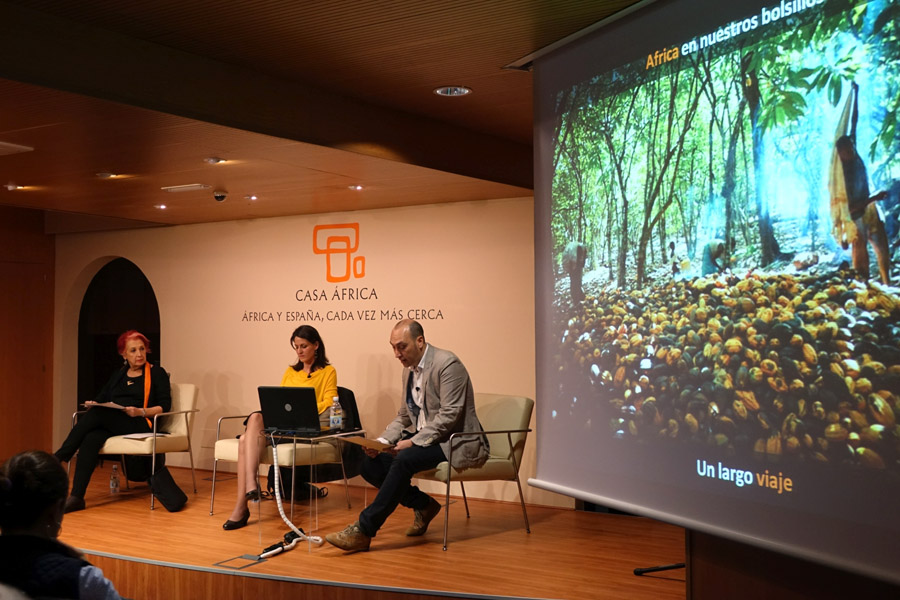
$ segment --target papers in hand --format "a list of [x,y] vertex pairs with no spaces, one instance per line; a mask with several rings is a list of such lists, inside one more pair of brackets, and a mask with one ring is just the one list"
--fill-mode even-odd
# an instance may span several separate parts
[[381,452],[394,447],[394,444],[386,444],[374,439],[370,439],[356,436],[348,436],[339,438],[345,442],[356,444],[366,448],[370,448]]
[[112,402],[104,402],[100,403],[93,401],[85,401],[85,406],[89,408],[96,407],[110,408],[112,409],[123,410],[126,408],[118,403]]
[[[121,437],[131,439],[145,439],[153,437],[154,434],[151,432],[141,432],[137,433],[126,434]],[[157,432],[156,436],[160,437],[170,435],[166,432]]]

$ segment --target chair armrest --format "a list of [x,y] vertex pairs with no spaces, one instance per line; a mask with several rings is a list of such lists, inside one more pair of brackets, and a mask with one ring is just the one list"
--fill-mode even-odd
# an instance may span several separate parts
[[187,409],[189,410],[175,411],[165,412],[154,415],[154,418],[158,417],[179,414],[185,414],[190,413],[199,412],[199,409]]
[[78,410],[73,413],[72,418],[72,426],[74,427],[77,422],[78,416],[84,414],[88,411],[86,410]]
[[[499,434],[504,433],[508,434],[517,433],[527,433],[533,430],[529,428],[524,429],[496,430],[485,431],[459,432],[451,434],[447,441],[452,441],[455,437],[470,436],[477,436],[491,434]],[[452,451],[452,444],[451,449]]]
[[[199,412],[199,409],[189,409],[189,410],[165,412],[153,415],[152,435],[152,454],[154,457],[153,469],[155,473],[156,441],[159,436],[158,429],[158,417],[183,414],[187,424],[187,415],[195,412]],[[190,430],[188,427],[188,443],[190,440]]]
[[221,438],[220,434],[221,428],[223,421],[229,420],[240,419],[245,419],[249,417],[249,413],[245,415],[230,415],[224,416],[219,418],[217,422],[216,437],[216,441],[219,441]]
[[[453,441],[455,437],[474,436],[483,436],[489,434],[499,434],[506,433],[510,449],[510,455],[515,465],[516,473],[519,467],[516,461],[511,437],[511,433],[525,433],[533,431],[529,428],[524,429],[496,430],[473,432],[459,432],[453,433],[448,439],[449,443],[449,455],[447,459],[451,467],[450,473],[452,473],[452,466]],[[448,481],[451,478],[448,473]]]
[[190,410],[178,411],[173,411],[160,413],[153,416],[153,423],[152,430],[155,438],[157,434],[157,421],[159,417],[175,415],[180,414],[184,414],[186,419],[189,413],[199,412],[199,409],[188,409]]

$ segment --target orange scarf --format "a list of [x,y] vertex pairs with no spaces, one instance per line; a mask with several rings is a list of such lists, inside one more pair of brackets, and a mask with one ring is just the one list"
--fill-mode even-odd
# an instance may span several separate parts
[[[150,364],[148,361],[145,365],[144,374],[145,378],[144,385],[144,403],[143,408],[145,413],[148,406],[151,384],[151,375],[150,373],[151,369]],[[152,423],[150,419],[145,417],[148,425],[152,428]]]

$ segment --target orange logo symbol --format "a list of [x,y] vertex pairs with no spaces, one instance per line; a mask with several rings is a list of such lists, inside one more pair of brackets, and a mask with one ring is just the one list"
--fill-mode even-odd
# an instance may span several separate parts
[[313,232],[313,250],[315,254],[325,254],[327,267],[327,282],[341,282],[348,281],[350,277],[361,278],[365,276],[365,256],[352,256],[359,248],[359,223],[345,223],[344,224],[316,225]]

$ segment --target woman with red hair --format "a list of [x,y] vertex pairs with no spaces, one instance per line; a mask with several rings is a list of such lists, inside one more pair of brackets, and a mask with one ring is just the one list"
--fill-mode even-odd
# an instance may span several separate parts
[[[147,355],[150,351],[150,344],[146,336],[134,330],[125,331],[118,339],[117,350],[126,363],[113,374],[93,402],[85,403],[90,408],[78,421],[55,455],[61,462],[68,462],[78,452],[71,491],[65,505],[65,513],[85,509],[84,495],[91,476],[97,464],[100,450],[108,438],[118,435],[151,432],[152,416],[171,410],[171,400],[169,376],[163,368],[147,362]],[[114,403],[122,408],[105,407],[104,403]]]

